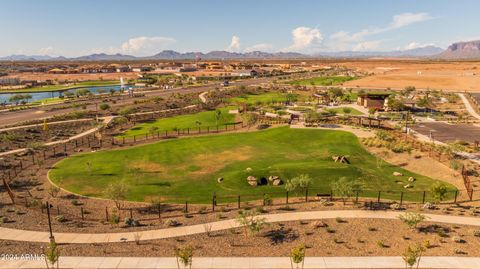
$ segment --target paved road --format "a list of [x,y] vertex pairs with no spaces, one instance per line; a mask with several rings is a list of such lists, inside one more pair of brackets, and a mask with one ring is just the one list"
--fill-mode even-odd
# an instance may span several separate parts
[[[97,268],[106,269],[129,268],[148,268],[177,269],[177,263],[176,258],[172,257],[60,257],[59,268]],[[196,269],[274,269],[291,269],[290,257],[193,257],[191,268]],[[406,268],[402,257],[396,256],[348,257],[310,257],[306,256],[303,268],[307,269],[334,268],[354,268],[358,269],[365,268]],[[449,268],[476,269],[480,268],[480,257],[426,256],[422,257],[418,268]],[[24,260],[0,261],[0,268],[45,268],[45,262],[42,258],[37,260],[29,261]],[[179,268],[183,268],[181,264]]]
[[[207,224],[211,231],[220,231],[240,227],[238,222],[234,219],[228,220],[218,221],[209,223],[153,230],[132,232],[116,233],[54,233],[55,239],[57,243],[81,244],[88,243],[108,243],[130,241],[135,241],[135,235],[141,235],[140,240],[153,240],[178,237],[205,233]],[[329,211],[318,211],[294,212],[260,215],[265,221],[270,223],[304,220],[346,218],[394,219],[396,220],[401,213],[392,211],[376,211],[354,210],[331,210]],[[44,243],[49,242],[49,232],[30,231],[0,227],[0,240],[5,240],[29,242],[40,242]],[[423,214],[427,217],[427,221],[463,225],[480,226],[480,218],[474,217],[470,217],[430,214]]]
[[430,132],[434,139],[443,142],[451,142],[457,140],[467,141],[471,143],[480,140],[480,127],[474,125],[468,124],[451,124],[443,122],[420,122],[411,127],[415,131],[430,138]]
[[[0,127],[3,126],[15,124],[22,122],[50,117],[67,113],[73,110],[72,108],[61,109],[49,111],[44,110],[46,107],[38,107],[21,111],[11,111],[0,113]],[[166,90],[162,90],[146,92],[144,98],[148,98],[157,96],[162,97],[166,97],[176,93],[199,93],[214,89],[216,85],[208,85],[204,86],[200,86],[188,88],[183,88]],[[275,78],[258,78],[256,79],[252,79],[235,82],[231,86],[243,85],[245,86],[259,84],[268,82]],[[138,100],[138,98],[134,99],[127,98],[118,100],[116,104],[112,105],[113,107],[124,106],[128,104],[132,104],[134,100]],[[95,110],[95,104],[87,106],[87,110]],[[65,104],[58,105],[53,105],[48,107],[58,107],[65,106]],[[100,103],[101,99],[94,102]]]

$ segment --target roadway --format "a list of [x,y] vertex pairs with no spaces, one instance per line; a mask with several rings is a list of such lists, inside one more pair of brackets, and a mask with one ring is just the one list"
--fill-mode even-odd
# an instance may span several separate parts
[[[65,114],[75,110],[74,108],[62,108],[68,105],[63,103],[54,105],[37,107],[19,111],[5,111],[0,113],[0,127],[33,120],[37,120]],[[180,93],[184,94],[187,93],[199,93],[214,89],[217,85],[210,85],[191,87],[174,89],[164,90],[159,90],[144,92],[145,96],[140,98],[125,98],[117,100],[117,103],[110,106],[114,107],[129,105],[133,104],[134,100],[145,99],[153,97],[167,97],[173,94]],[[276,78],[272,77],[267,78],[259,78],[244,80],[232,83],[232,86],[246,86],[269,82]],[[96,110],[96,104],[101,103],[101,99],[96,99],[93,104],[87,105],[86,110]],[[54,109],[56,107],[59,109]]]

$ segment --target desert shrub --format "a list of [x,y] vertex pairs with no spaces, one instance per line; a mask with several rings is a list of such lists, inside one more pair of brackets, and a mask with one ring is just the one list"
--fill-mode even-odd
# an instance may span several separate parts
[[409,227],[413,229],[416,229],[417,225],[421,222],[425,220],[426,218],[425,216],[419,213],[412,212],[408,212],[404,214],[397,217]]
[[64,215],[59,215],[55,217],[56,221],[62,223],[67,221],[67,220]]
[[266,222],[264,218],[259,217],[257,212],[251,211],[240,211],[238,216],[236,220],[242,227],[244,227],[246,237],[248,234],[255,235],[259,232],[266,226]]
[[49,193],[51,197],[55,198],[58,194],[60,192],[60,188],[54,185],[50,185],[48,189],[48,193]]
[[110,108],[110,105],[106,104],[107,103],[103,103],[101,104],[100,104],[99,108],[102,110],[106,110]]

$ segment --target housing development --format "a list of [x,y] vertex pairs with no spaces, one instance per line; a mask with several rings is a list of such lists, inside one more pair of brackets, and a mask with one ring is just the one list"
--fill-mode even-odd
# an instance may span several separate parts
[[[0,268],[436,268],[480,268],[480,41],[462,40],[447,26],[444,40],[427,31],[447,22],[465,24],[479,19],[469,11],[480,7],[472,0],[460,7],[448,1],[393,2],[364,1],[385,19],[361,18],[359,14],[345,17],[342,25],[335,26],[326,17],[339,8],[363,10],[357,1],[334,3],[302,1],[244,1],[220,3],[211,0],[170,2],[140,1],[144,15],[133,1],[18,1],[2,2],[0,22],[13,25],[0,48]],[[131,10],[130,22],[117,21],[107,14],[100,24],[96,16],[100,12],[120,14]],[[252,19],[248,22],[228,22],[223,11],[234,10]],[[79,12],[61,26],[52,18],[74,8]],[[288,24],[276,16],[286,11],[305,15]],[[281,25],[291,25],[291,41],[282,42]],[[135,36],[118,47],[104,45],[122,36]],[[11,14],[42,14],[46,16],[26,18],[28,26]],[[35,46],[55,40],[59,43],[40,50]],[[214,40],[228,32],[226,47]],[[424,40],[399,47],[409,37]],[[167,26],[173,15],[183,18],[175,25]],[[55,22],[59,31],[42,29]],[[254,45],[253,40],[278,40]],[[271,14],[274,27],[262,15]],[[202,37],[188,43],[190,35],[196,38],[200,31]],[[312,11],[321,9],[325,19]],[[462,34],[468,37],[470,28],[466,27]]]

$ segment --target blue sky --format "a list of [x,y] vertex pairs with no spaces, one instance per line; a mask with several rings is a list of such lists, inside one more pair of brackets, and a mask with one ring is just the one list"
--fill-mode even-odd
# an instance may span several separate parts
[[312,53],[323,51],[366,50],[389,50],[414,48],[432,44],[443,48],[453,42],[480,39],[478,10],[480,10],[480,0],[453,1],[449,0],[368,0],[363,1],[355,0],[316,1],[310,0],[170,0],[166,1],[138,0],[2,0],[0,6],[0,23],[3,27],[0,45],[0,56],[15,54],[40,54],[76,56],[99,52],[128,54],[140,56],[154,54],[164,49],[171,49],[183,52],[192,51],[228,50],[242,52],[255,50],[270,51],[293,51]]

